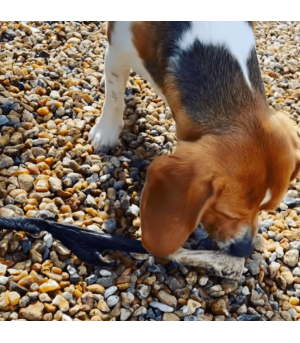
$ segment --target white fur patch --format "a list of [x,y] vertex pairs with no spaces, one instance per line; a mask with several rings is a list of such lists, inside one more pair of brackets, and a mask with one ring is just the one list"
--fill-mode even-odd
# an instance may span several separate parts
[[260,206],[261,206],[269,202],[270,201],[272,196],[271,193],[270,189],[267,189],[266,194],[264,198],[260,204]]
[[252,29],[248,23],[235,21],[221,22],[213,21],[209,22],[201,21],[193,22],[192,23],[192,29],[186,32],[181,39],[180,48],[187,51],[194,43],[197,39],[204,44],[222,45],[226,47],[237,60],[240,65],[246,81],[251,89],[251,84],[248,75],[247,62],[250,52],[255,46],[255,37]]
[[189,250],[181,248],[168,257],[174,260],[181,264],[186,265],[194,266],[204,268],[212,274],[216,276],[230,278],[240,281],[243,269],[245,259],[231,256],[223,253],[220,251],[196,250]]

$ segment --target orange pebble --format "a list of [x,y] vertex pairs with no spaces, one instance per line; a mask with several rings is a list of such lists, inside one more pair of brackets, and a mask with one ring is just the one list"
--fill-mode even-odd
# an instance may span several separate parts
[[82,297],[82,292],[77,289],[75,289],[74,293],[73,293],[76,298],[77,299],[81,297]]
[[39,203],[38,202],[36,199],[28,199],[27,202],[28,205],[34,206],[38,206]]
[[38,168],[41,170],[39,171],[50,170],[50,167],[44,162],[40,162],[39,164],[38,162]]
[[48,107],[44,106],[46,107],[42,107],[37,110],[37,113],[40,115],[45,115],[49,114],[49,110]]
[[63,205],[62,207],[61,205],[60,212],[63,213],[72,213],[71,207],[68,205]]
[[62,270],[60,268],[56,267],[52,267],[51,272],[59,275],[62,275]]
[[36,162],[39,163],[44,161],[45,160],[45,156],[39,156],[37,157],[36,158]]
[[66,287],[69,287],[70,286],[70,282],[68,281],[61,281],[59,284],[62,289]]
[[45,163],[47,163],[47,164],[51,169],[52,166],[55,162],[54,158],[52,157],[47,158],[45,159]]
[[29,164],[27,167],[30,172],[31,173],[35,175],[39,175],[40,173],[38,166],[34,164]]
[[61,190],[58,190],[57,193],[58,196],[62,198],[66,198],[72,196],[72,193]]

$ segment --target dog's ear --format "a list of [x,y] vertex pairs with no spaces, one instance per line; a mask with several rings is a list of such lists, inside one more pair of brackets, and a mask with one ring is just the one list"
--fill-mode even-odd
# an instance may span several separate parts
[[141,215],[142,245],[152,254],[161,257],[166,256],[173,253],[183,245],[189,236],[197,226],[207,207],[212,203],[219,192],[215,190],[216,184],[212,175],[201,175],[201,165],[193,164],[190,155],[175,154],[170,156],[163,156],[156,158],[149,168],[147,174],[146,183],[141,198]]
[[291,176],[290,181],[292,181],[298,176],[300,169],[300,157],[298,153],[295,158],[296,162],[295,163],[295,168]]
[[295,165],[294,170],[290,178],[290,181],[294,180],[297,176],[299,174],[300,168],[300,163],[299,144],[300,142],[294,125],[293,124],[292,120],[288,118],[288,116],[281,112],[276,112],[276,116],[279,121],[281,127],[284,128],[284,134],[286,135],[286,139],[291,141],[292,149],[294,149],[294,155]]

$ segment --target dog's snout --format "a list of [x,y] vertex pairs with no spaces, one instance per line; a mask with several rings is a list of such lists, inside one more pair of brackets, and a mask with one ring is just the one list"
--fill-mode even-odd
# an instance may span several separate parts
[[251,229],[247,229],[242,237],[240,237],[232,243],[229,245],[228,252],[230,255],[238,257],[247,257],[251,255],[253,251],[253,238],[251,233]]

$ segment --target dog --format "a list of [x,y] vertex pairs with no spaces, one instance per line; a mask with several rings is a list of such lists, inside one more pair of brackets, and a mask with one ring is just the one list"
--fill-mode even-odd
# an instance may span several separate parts
[[172,111],[176,124],[178,142],[175,154],[157,157],[148,168],[145,185],[141,197],[141,221],[142,243],[148,252],[159,257],[182,255],[182,246],[201,221],[211,237],[215,239],[220,247],[232,256],[245,257],[252,253],[254,239],[258,231],[258,217],[260,210],[274,210],[282,199],[290,181],[296,177],[300,168],[297,138],[291,127],[290,120],[282,113],[273,113],[267,103],[255,48],[254,22],[135,22],[109,22],[107,30],[108,43],[106,54],[104,78],[106,97],[102,114],[90,132],[89,136],[95,152],[104,151],[117,145],[123,126],[124,92],[131,68],[150,82],[159,96],[166,100]]

